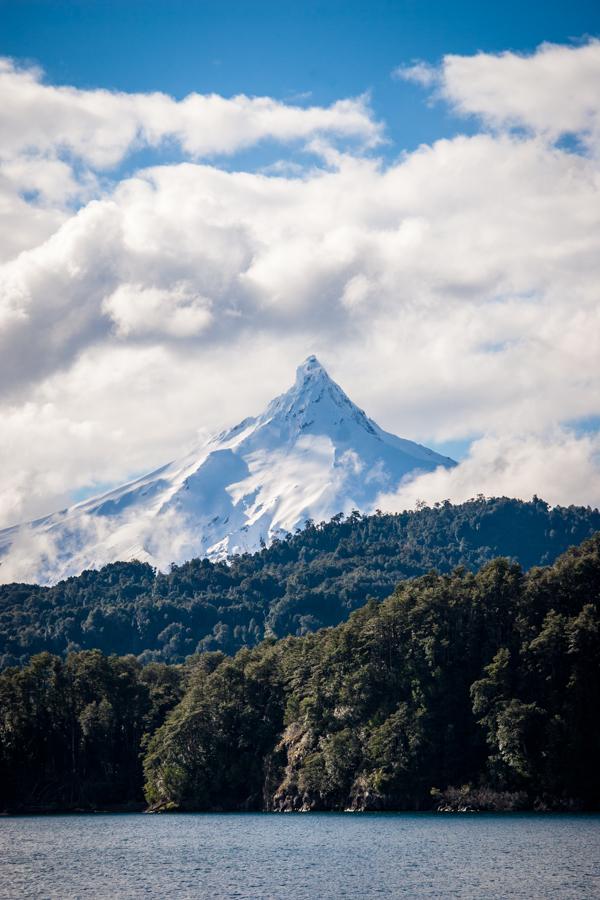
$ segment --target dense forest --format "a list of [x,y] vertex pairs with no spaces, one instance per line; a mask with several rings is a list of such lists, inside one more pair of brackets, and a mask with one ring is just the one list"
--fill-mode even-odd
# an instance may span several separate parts
[[144,801],[153,809],[244,810],[487,808],[599,809],[600,799],[600,533],[547,566],[526,571],[506,558],[488,562],[475,574],[463,567],[447,574],[434,573],[402,582],[385,602],[370,601],[341,624],[299,637],[270,638],[231,657],[208,651],[176,667],[84,651],[63,658],[46,653],[0,674],[0,809],[83,808]]
[[472,572],[499,555],[519,562],[524,569],[553,562],[562,552],[600,530],[600,513],[587,507],[552,508],[537,498],[527,502],[505,498],[478,498],[461,505],[445,503],[395,515],[337,516],[327,524],[308,523],[304,529],[253,554],[239,555],[222,564],[196,559],[162,574],[139,562],[117,563],[71,578],[49,588],[34,585],[12,584],[0,586],[0,668],[25,663],[33,655],[46,650],[57,655],[88,649],[137,657],[141,663],[156,662],[182,663],[187,656],[206,651],[233,653],[244,646],[253,647],[268,636],[302,635],[343,621],[370,598],[383,601],[403,579],[423,575],[433,569],[445,574],[460,564]]
[[105,656],[98,650],[70,654],[64,659],[45,653],[35,656],[26,667],[6,670],[0,674],[0,809],[80,809],[140,806],[142,799],[142,770],[140,757],[144,736],[153,733],[162,722],[166,713],[182,698],[185,672],[180,667],[154,663],[142,667],[134,657]]

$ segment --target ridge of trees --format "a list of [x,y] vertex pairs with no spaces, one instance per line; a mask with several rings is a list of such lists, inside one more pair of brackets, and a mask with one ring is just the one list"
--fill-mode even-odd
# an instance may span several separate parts
[[140,662],[181,663],[191,654],[208,651],[234,653],[243,646],[254,647],[267,636],[301,635],[340,623],[369,599],[382,600],[404,579],[416,577],[435,569],[444,574],[461,565],[472,571],[501,555],[520,563],[524,569],[553,562],[563,552],[600,529],[600,512],[589,507],[552,507],[536,497],[527,502],[506,498],[478,497],[462,504],[443,503],[397,514],[335,516],[329,523],[307,523],[305,528],[255,553],[236,556],[225,562],[194,559],[162,575],[140,561],[114,563],[96,571],[90,570],[50,587],[20,584],[0,585],[0,667],[25,663],[32,655],[45,651],[61,655],[88,649],[137,657]]

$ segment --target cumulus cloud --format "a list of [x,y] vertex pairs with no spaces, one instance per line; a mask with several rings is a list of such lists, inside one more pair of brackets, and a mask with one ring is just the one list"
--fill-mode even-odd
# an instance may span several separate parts
[[178,338],[192,337],[204,331],[211,324],[210,300],[194,292],[193,288],[177,283],[169,290],[132,284],[121,284],[102,304],[103,310],[108,313],[115,324],[117,333],[121,337],[155,334]]
[[495,55],[480,53],[472,57],[449,55],[444,58],[441,76],[441,92],[461,114],[476,114],[495,127],[520,127],[536,133],[543,134],[554,140],[564,134],[571,134],[594,144],[600,136],[600,107],[597,87],[600,80],[600,40],[592,40],[582,46],[562,46],[548,43],[542,44],[534,54],[529,56],[508,52]]
[[203,95],[194,92],[179,101],[163,93],[135,94],[100,89],[88,90],[46,84],[39,68],[18,66],[13,60],[0,57],[0,239],[0,261],[49,237],[72,208],[100,194],[101,176],[120,164],[129,153],[145,148],[178,147],[183,154],[194,159],[218,155],[230,155],[266,139],[278,142],[309,142],[318,136],[355,142],[362,147],[375,147],[382,139],[382,125],[373,118],[367,95],[339,100],[328,107],[295,105],[267,97]]
[[17,67],[11,59],[0,59],[0,113],[1,155],[5,157],[66,152],[97,169],[109,168],[119,163],[127,152],[146,146],[157,146],[168,138],[177,141],[185,152],[195,157],[232,153],[266,138],[282,141],[305,139],[324,134],[355,138],[372,146],[381,140],[381,126],[373,120],[366,97],[340,100],[327,107],[302,107],[284,103],[269,97],[251,97],[240,95],[231,98],[193,93],[179,101],[163,93],[133,94],[104,90],[81,90],[66,86],[53,86],[44,83],[39,69]]
[[415,506],[419,501],[432,504],[442,499],[463,502],[481,493],[487,496],[507,496],[530,499],[535,492],[553,505],[562,504],[600,505],[600,438],[599,434],[579,436],[568,430],[558,429],[552,433],[503,436],[487,436],[474,442],[467,457],[455,469],[441,469],[406,480],[394,493],[380,495],[374,507],[400,511]]
[[396,78],[435,89],[435,96],[448,102],[460,115],[475,115],[495,129],[523,129],[554,141],[564,135],[573,135],[596,151],[600,133],[600,107],[597,87],[600,80],[600,40],[592,39],[583,44],[571,46],[542,43],[533,54],[521,54],[508,51],[496,54],[480,53],[470,56],[447,54],[438,67],[422,61],[397,67],[392,74]]
[[[0,451],[0,521],[6,525],[48,511],[86,484],[116,482],[177,455],[198,429],[205,433],[255,412],[291,380],[296,362],[315,351],[353,398],[390,431],[425,442],[491,435],[475,446],[464,467],[414,488],[439,490],[440,495],[504,491],[594,502],[594,449],[576,438],[548,436],[555,425],[600,414],[600,176],[596,125],[600,99],[590,87],[600,47],[593,41],[581,47],[543,47],[527,58],[511,54],[446,57],[437,75],[438,88],[459,111],[479,115],[482,133],[435,142],[388,164],[344,146],[340,151],[322,142],[338,134],[373,145],[382,133],[363,100],[306,109],[252,98],[173,100],[162,95],[129,95],[46,86],[38,73],[5,64],[3,74],[15,90],[0,120],[10,139],[0,170],[12,207],[0,207],[0,412],[4,431]],[[192,159],[206,153],[227,152],[265,136],[309,141],[325,161],[297,169],[284,164],[267,172],[230,171]],[[92,168],[110,166],[141,141],[151,143],[176,139],[191,161],[147,168],[119,181]],[[551,475],[535,476],[533,460],[547,445],[556,461],[581,451],[589,463],[570,465],[562,493],[551,493]],[[576,99],[568,116],[557,83],[562,79]],[[576,149],[552,142],[573,129],[581,142]],[[499,481],[495,459],[516,459]],[[73,154],[86,163],[88,182],[72,166]],[[515,99],[515,67],[526,98]],[[495,470],[496,489],[483,473]],[[550,121],[556,91],[556,122]]]

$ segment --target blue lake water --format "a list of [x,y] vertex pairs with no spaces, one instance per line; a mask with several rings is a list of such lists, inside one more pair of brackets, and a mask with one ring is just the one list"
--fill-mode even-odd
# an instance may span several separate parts
[[394,897],[463,898],[572,898],[578,900],[600,897],[600,816],[571,815],[309,814],[281,815],[255,814],[117,815],[98,814],[42,817],[12,817],[0,819],[0,898],[136,898],[140,897],[209,898],[297,898],[303,900]]

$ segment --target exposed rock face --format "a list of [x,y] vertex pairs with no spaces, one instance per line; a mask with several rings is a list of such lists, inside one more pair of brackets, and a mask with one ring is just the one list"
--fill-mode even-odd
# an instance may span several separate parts
[[272,811],[286,812],[314,810],[320,808],[319,797],[312,794],[300,773],[300,769],[305,759],[315,748],[315,737],[312,730],[303,728],[300,723],[294,722],[285,729],[283,736],[275,751],[276,757],[280,762],[280,773],[281,779],[268,799],[267,808]]
[[[329,795],[325,795],[313,787],[311,776],[311,763],[315,761],[324,741],[318,739],[310,727],[299,722],[293,722],[285,730],[273,756],[267,767],[269,775],[265,783],[265,810],[281,812],[303,812],[336,809],[344,809],[349,812],[380,811],[392,807],[391,799],[376,790],[370,777],[358,774],[346,795],[338,793],[337,802]],[[278,766],[279,780],[273,778]]]

